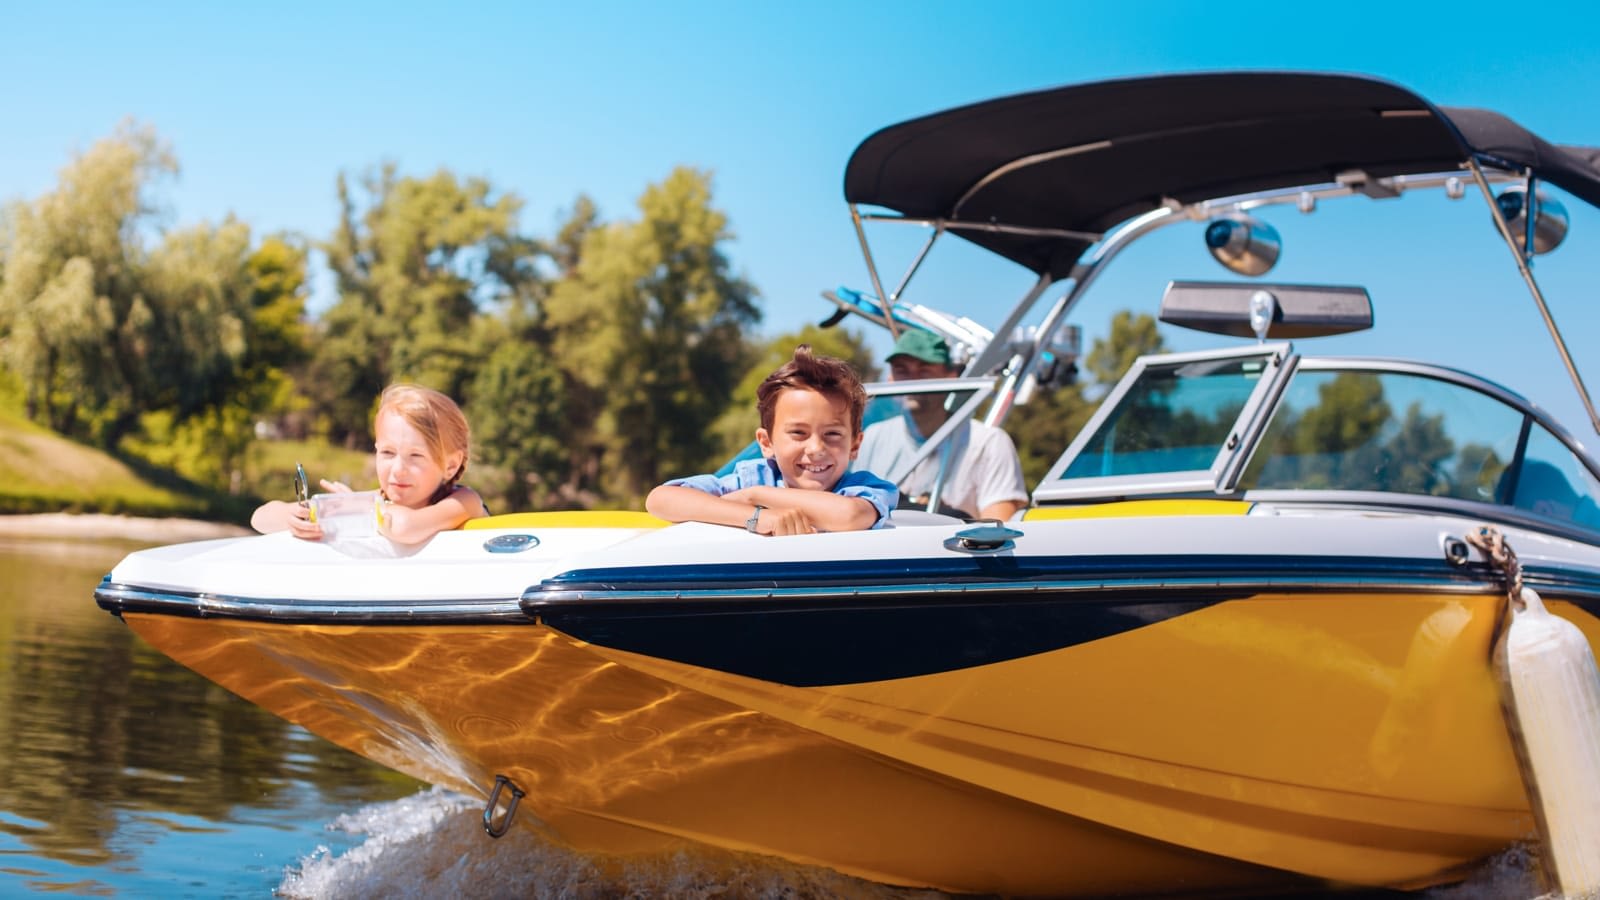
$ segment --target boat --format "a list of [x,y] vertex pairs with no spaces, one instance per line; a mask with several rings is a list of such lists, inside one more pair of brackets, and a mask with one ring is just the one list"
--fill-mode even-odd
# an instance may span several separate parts
[[[1376,301],[1363,287],[1262,282],[1278,242],[1265,214],[1417,192],[1444,193],[1494,228],[1544,311],[1529,261],[1566,231],[1556,189],[1600,206],[1600,152],[1548,143],[1496,112],[1439,106],[1386,80],[1344,74],[1229,72],[1119,79],[1002,97],[890,125],[863,140],[844,172],[845,201],[867,257],[871,290],[829,292],[842,314],[943,333],[970,357],[960,378],[871,386],[875,394],[939,391],[995,422],[1072,366],[1067,315],[1127,245],[1168,227],[1193,229],[1238,278],[1172,282],[1160,303],[1164,320],[1217,335],[1218,348],[1141,357],[1033,490],[1031,507],[1006,522],[965,520],[928,509],[897,511],[882,530],[772,539],[696,522],[669,526],[640,512],[517,513],[475,521],[400,559],[362,558],[281,534],[179,544],[130,553],[95,590],[96,601],[157,649],[242,697],[386,767],[484,799],[485,830],[533,827],[568,845],[610,857],[705,845],[817,865],[886,884],[1023,897],[1311,891],[1354,886],[1411,889],[1449,883],[1540,835],[1490,659],[1506,616],[1510,567],[1482,541],[1490,533],[1514,549],[1523,584],[1600,647],[1600,463],[1544,409],[1488,379],[1428,362],[1307,355],[1302,344],[1371,326]],[[1033,285],[989,327],[906,303],[902,292],[938,240],[966,241],[1032,272]],[[866,232],[909,222],[931,235],[898,285],[885,292]],[[1549,312],[1549,333],[1600,429]]]

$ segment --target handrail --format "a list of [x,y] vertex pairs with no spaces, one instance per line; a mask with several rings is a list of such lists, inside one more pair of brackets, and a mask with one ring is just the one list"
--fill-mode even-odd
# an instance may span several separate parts
[[1487,202],[1497,229],[1513,255],[1517,268],[1530,292],[1596,432],[1600,435],[1600,418],[1550,311],[1531,268],[1531,258],[1533,254],[1536,201],[1535,180],[1531,173],[1526,173],[1527,223],[1524,248],[1519,248],[1508,223],[1491,190],[1484,172],[1476,159],[1469,159],[1467,164]]

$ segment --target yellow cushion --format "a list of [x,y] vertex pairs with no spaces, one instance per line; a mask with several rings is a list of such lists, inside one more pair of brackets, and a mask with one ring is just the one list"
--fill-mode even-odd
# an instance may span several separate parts
[[474,519],[463,524],[465,529],[541,528],[650,528],[663,527],[671,523],[641,511],[613,510],[574,510],[566,511],[526,512],[505,514]]
[[1200,515],[1242,515],[1248,512],[1252,504],[1245,501],[1210,499],[1153,499],[1122,501],[1096,504],[1043,506],[1029,509],[1023,515],[1023,521],[1040,521],[1062,519],[1116,517],[1138,517]]

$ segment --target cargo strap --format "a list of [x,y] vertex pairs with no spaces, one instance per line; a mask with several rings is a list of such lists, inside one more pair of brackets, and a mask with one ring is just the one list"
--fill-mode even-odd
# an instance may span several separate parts
[[1522,593],[1523,584],[1522,567],[1515,553],[1497,528],[1484,524],[1466,535],[1466,540],[1481,551],[1492,566],[1501,571],[1504,577],[1507,597],[1518,611],[1524,608]]

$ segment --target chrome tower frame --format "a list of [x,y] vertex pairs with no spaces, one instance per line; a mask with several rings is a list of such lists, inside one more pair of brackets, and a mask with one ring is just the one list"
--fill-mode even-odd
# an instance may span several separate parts
[[[1004,379],[984,420],[992,426],[1003,423],[1023,386],[1035,376],[1042,344],[1059,327],[1106,266],[1135,240],[1174,223],[1200,221],[1268,206],[1293,204],[1302,212],[1313,212],[1319,200],[1361,195],[1376,199],[1394,198],[1413,190],[1442,189],[1450,200],[1463,198],[1467,177],[1479,186],[1499,234],[1510,250],[1594,428],[1600,435],[1600,418],[1532,271],[1534,215],[1527,215],[1524,243],[1521,247],[1495,197],[1492,184],[1519,184],[1530,198],[1536,198],[1537,179],[1529,169],[1480,153],[1465,160],[1458,171],[1373,178],[1358,169],[1338,174],[1334,182],[1222,197],[1186,204],[1168,198],[1161,207],[1128,219],[1105,234],[967,221],[945,217],[923,218],[862,211],[856,202],[847,204],[873,287],[888,310],[900,298],[937,240],[949,231],[999,232],[1068,238],[1094,242],[1065,277],[1040,276],[995,330],[996,339],[970,360],[963,374],[978,375],[1000,370]],[[920,225],[933,229],[892,292],[886,294],[864,225],[869,221]],[[1072,283],[1041,319],[1032,345],[1021,349],[1001,337],[1011,334],[1050,288],[1060,282]],[[1012,162],[980,180],[980,184],[1012,169],[1059,155],[1048,154]],[[898,330],[891,314],[885,317],[891,334],[897,336]]]

